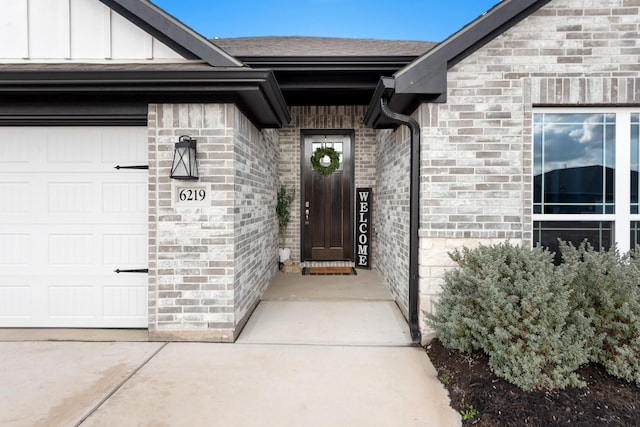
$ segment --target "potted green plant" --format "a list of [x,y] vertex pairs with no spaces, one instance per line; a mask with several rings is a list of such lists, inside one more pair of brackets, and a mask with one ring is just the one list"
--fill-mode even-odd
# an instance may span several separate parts
[[277,195],[276,213],[278,218],[279,234],[280,240],[279,261],[283,262],[290,258],[291,250],[285,247],[285,241],[286,229],[290,221],[292,204],[295,196],[295,190],[287,188],[284,184],[279,189]]

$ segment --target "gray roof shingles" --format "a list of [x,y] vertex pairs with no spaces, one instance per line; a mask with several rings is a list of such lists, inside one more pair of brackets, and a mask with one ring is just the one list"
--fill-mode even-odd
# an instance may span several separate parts
[[212,39],[211,42],[231,55],[238,57],[274,57],[335,56],[419,56],[427,52],[437,44],[433,42],[343,38],[320,37],[284,36],[267,36],[260,37],[220,38]]

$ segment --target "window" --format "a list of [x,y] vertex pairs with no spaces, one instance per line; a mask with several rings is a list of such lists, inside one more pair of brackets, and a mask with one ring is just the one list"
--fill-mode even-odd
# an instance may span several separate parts
[[631,114],[631,214],[639,214],[639,199],[638,195],[639,181],[639,173],[638,175],[640,160],[640,149],[639,145],[640,141],[639,134],[640,136],[640,114]]
[[597,249],[607,249],[616,243],[621,251],[627,251],[640,241],[640,201],[638,196],[640,155],[640,114],[626,109],[586,109],[539,109],[534,113],[533,170],[533,243],[542,245],[556,252],[558,239],[569,241],[576,245],[587,238]]

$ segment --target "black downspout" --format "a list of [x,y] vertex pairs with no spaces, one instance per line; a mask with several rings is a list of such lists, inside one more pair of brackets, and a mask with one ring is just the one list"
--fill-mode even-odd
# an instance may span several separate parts
[[419,326],[419,315],[418,311],[419,291],[418,260],[419,238],[418,240],[419,217],[420,177],[420,125],[416,120],[409,116],[394,112],[389,109],[386,99],[381,97],[380,101],[381,111],[384,116],[395,123],[408,126],[411,132],[410,199],[410,245],[409,268],[409,287],[408,320],[411,336],[414,343],[419,344],[421,341],[421,334]]

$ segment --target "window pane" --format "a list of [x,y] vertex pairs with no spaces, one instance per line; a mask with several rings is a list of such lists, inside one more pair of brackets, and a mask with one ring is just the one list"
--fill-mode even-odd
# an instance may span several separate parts
[[551,251],[556,253],[556,262],[560,262],[559,248],[558,239],[570,242],[576,247],[586,239],[596,250],[608,249],[612,246],[614,239],[614,231],[612,222],[602,221],[578,221],[574,222],[554,221],[535,221],[533,229],[534,233],[533,240],[534,247],[540,245],[547,248]]
[[[640,114],[631,114],[631,194],[631,213],[636,214],[640,213],[640,207],[638,194],[639,182],[639,173],[638,175],[640,160],[640,149],[639,144],[640,136]],[[632,248],[636,246],[633,244]]]
[[633,249],[632,250],[636,248],[640,242],[640,222],[636,221],[632,221],[631,224],[630,249]]
[[561,214],[593,214],[614,213],[615,129],[615,114],[542,114],[534,114],[534,213]]
[[[338,170],[340,171],[344,169],[343,166],[343,152],[344,146],[343,142],[337,141],[328,140],[325,135],[323,141],[312,141],[312,152],[320,148],[333,148],[339,155],[339,166]],[[328,161],[328,158],[324,160]]]

